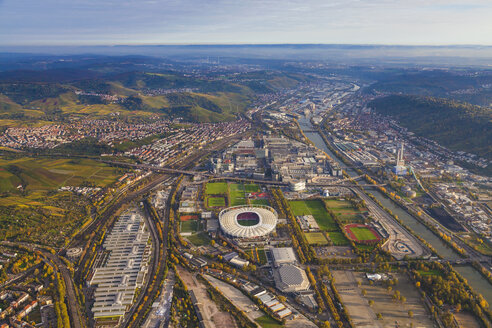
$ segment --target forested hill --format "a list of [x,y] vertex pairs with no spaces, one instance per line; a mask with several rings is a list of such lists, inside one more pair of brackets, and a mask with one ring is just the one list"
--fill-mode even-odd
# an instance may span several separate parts
[[192,74],[179,71],[162,70],[158,72],[134,71],[121,72],[111,66],[102,71],[98,67],[89,69],[53,69],[38,71],[28,70],[0,72],[0,127],[23,124],[37,124],[41,121],[50,122],[66,121],[72,119],[88,118],[92,119],[120,117],[139,119],[157,116],[166,119],[180,118],[186,121],[210,122],[229,121],[234,120],[248,109],[255,100],[258,94],[273,94],[285,88],[293,88],[314,78],[300,74],[286,73],[279,71],[262,71],[244,72],[239,74],[224,72],[219,78],[215,72],[207,72]]
[[452,150],[470,152],[492,160],[492,110],[486,108],[439,98],[414,96],[410,95],[391,95],[386,97],[376,99],[369,103],[369,106],[381,114],[394,117],[400,124],[416,134],[436,141],[440,144]]

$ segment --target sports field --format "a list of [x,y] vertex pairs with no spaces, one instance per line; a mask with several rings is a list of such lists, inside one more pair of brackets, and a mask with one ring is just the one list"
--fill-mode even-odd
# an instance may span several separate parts
[[341,220],[347,222],[362,222],[362,214],[367,212],[367,209],[358,209],[353,206],[349,201],[343,200],[329,199],[324,201],[328,208]]
[[266,199],[250,199],[250,204],[253,205],[261,205],[270,206],[270,204],[268,200]]
[[335,231],[339,230],[337,223],[336,223],[326,211],[323,204],[321,200],[296,200],[292,201],[289,201],[294,216],[307,215],[313,215],[320,228],[327,231]]
[[180,221],[197,220],[198,218],[198,216],[196,215],[180,215]]
[[350,245],[349,241],[348,240],[342,232],[338,231],[333,231],[335,232],[328,232],[329,237],[332,242],[334,246],[346,246]]
[[262,191],[261,190],[258,185],[254,184],[245,184],[244,187],[246,193],[258,192]]
[[238,223],[242,226],[252,226],[257,225],[259,221],[256,219],[245,219],[241,220],[238,220]]
[[230,206],[244,205],[247,204],[247,200],[245,194],[245,186],[242,184],[233,183],[229,184],[229,198]]
[[350,238],[357,242],[373,243],[377,243],[380,239],[380,238],[376,231],[372,228],[368,226],[356,224],[352,224],[344,226],[344,228]]
[[189,220],[187,221],[182,221],[181,224],[180,231],[183,232],[196,232],[198,229],[198,224],[196,220]]
[[306,238],[309,244],[314,245],[326,245],[328,244],[328,240],[326,238],[323,233],[319,232],[308,232],[310,233],[305,233]]
[[210,182],[206,184],[206,189],[205,191],[207,195],[211,195],[226,194],[228,190],[226,182],[218,182],[210,183]]
[[[226,204],[226,201],[224,197],[207,197],[207,207],[223,207],[227,205],[230,206],[244,205],[248,204],[247,194],[252,193],[261,192],[261,188],[255,184],[232,183],[222,182],[215,182],[211,183],[206,184],[205,192],[207,196],[214,195],[228,195],[229,204]],[[256,205],[268,205],[268,201],[265,199],[259,199],[257,200],[251,200],[251,204]]]
[[216,197],[209,196],[211,197],[207,197],[207,206],[210,207],[222,207],[226,206],[225,198],[224,197],[220,197],[214,196]]

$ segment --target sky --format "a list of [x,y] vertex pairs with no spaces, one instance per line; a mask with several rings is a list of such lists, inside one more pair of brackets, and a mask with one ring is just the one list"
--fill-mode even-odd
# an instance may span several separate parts
[[440,45],[465,44],[492,45],[492,0],[287,0],[0,0],[0,45],[110,45],[125,44],[129,45],[150,44],[265,44],[288,43]]

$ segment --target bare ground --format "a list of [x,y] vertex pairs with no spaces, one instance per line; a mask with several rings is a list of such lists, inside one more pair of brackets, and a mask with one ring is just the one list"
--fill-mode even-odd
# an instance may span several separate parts
[[189,290],[193,290],[199,304],[199,308],[204,318],[205,325],[209,327],[226,328],[231,328],[236,327],[235,321],[229,313],[220,311],[216,303],[211,300],[207,292],[205,285],[199,281],[197,279],[193,274],[183,268],[178,266],[177,269],[180,276]]

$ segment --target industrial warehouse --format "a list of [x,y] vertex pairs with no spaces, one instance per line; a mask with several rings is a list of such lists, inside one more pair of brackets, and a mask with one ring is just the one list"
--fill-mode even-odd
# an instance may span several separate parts
[[111,232],[106,238],[103,244],[104,250],[96,261],[96,268],[90,281],[90,286],[96,286],[92,311],[95,319],[99,324],[108,320],[118,322],[132,304],[136,289],[142,286],[148,269],[147,264],[151,251],[151,243],[148,242],[150,235],[143,218],[137,211],[132,211],[121,216],[115,224]]

